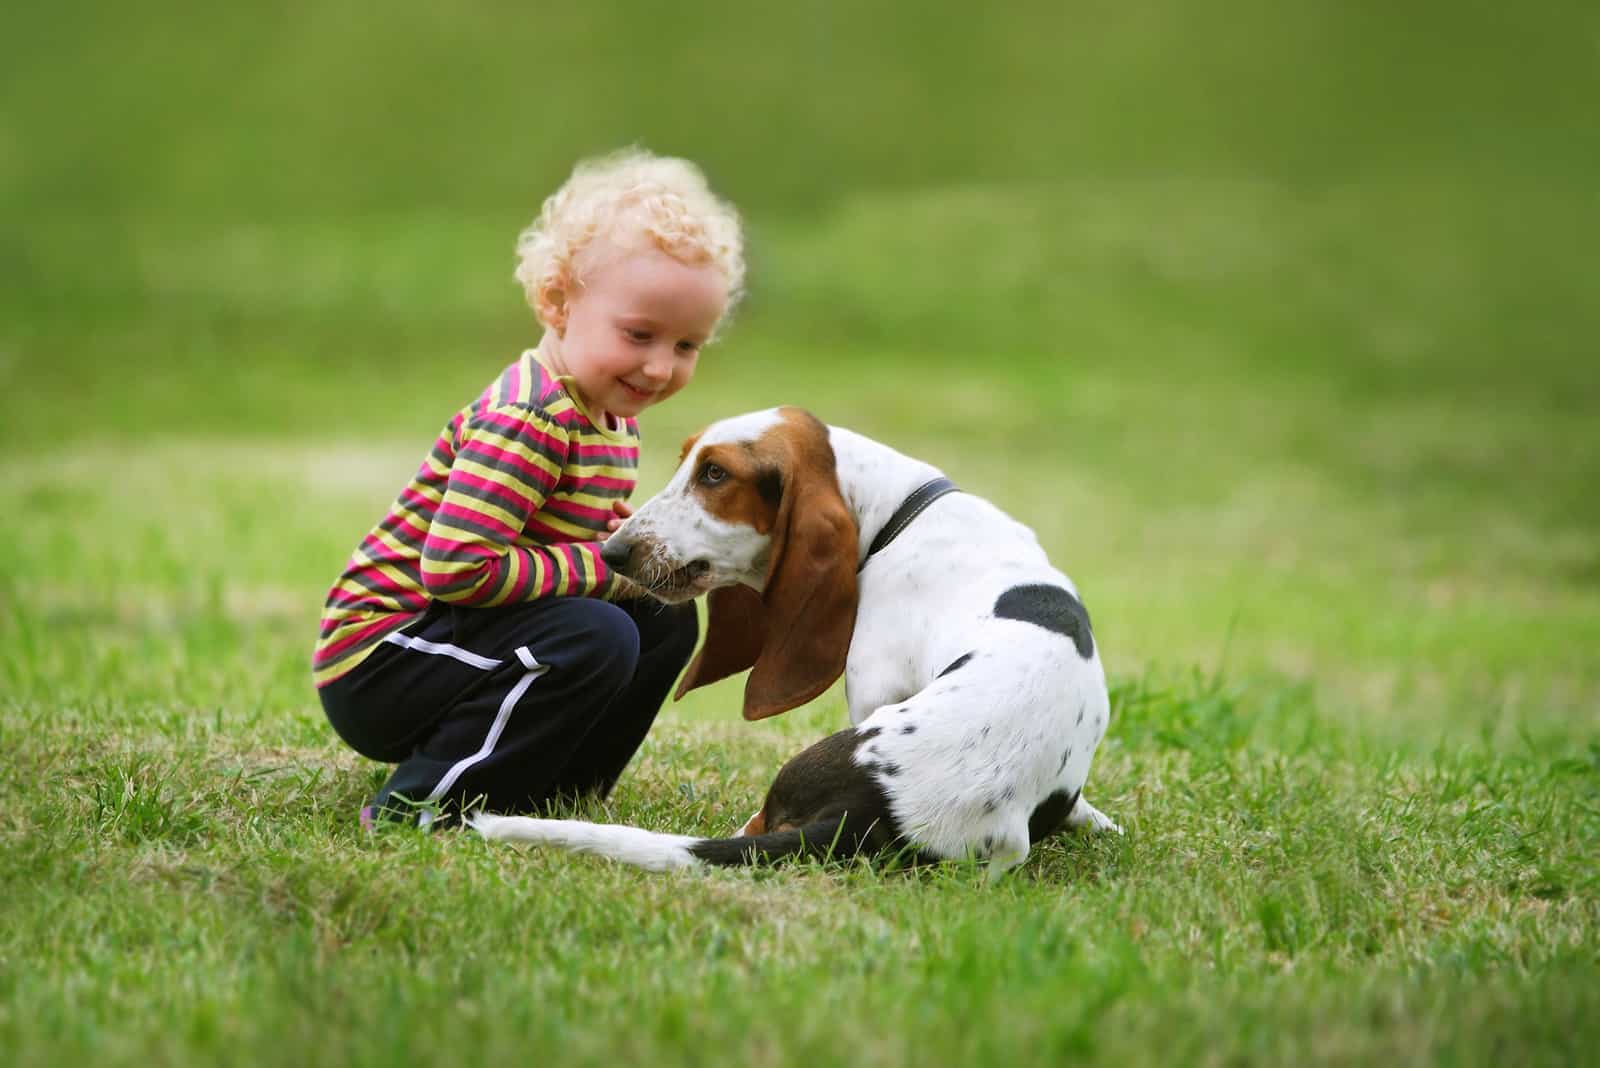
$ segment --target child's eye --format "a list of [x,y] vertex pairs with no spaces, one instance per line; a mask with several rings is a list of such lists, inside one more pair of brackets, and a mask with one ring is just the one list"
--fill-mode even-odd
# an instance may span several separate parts
[[679,342],[676,347],[678,352],[686,355],[698,351],[700,346],[694,342],[685,340]]
[[633,342],[642,344],[647,343],[651,340],[651,334],[647,331],[629,328],[625,328],[624,333]]

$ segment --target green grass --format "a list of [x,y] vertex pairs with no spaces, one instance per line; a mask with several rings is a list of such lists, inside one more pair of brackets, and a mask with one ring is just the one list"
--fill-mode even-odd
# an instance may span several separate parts
[[[0,1062],[370,1064],[556,1058],[573,1063],[1573,1063],[1600,1036],[1600,433],[1592,251],[1600,242],[1594,14],[1583,6],[1235,4],[1226,19],[1190,6],[1023,5],[1004,17],[906,4],[752,14],[747,5],[589,6],[562,12],[322,5],[198,14],[62,2],[7,16],[0,51],[0,479],[10,499],[0,578]],[[927,458],[1026,521],[1085,594],[1113,683],[1114,717],[1088,792],[1128,835],[1050,840],[997,887],[962,865],[905,873],[860,864],[659,877],[570,856],[490,848],[466,835],[358,835],[352,814],[385,775],[335,742],[308,682],[308,655],[322,593],[450,413],[535,336],[510,279],[512,238],[576,156],[634,140],[697,157],[749,215],[753,295],[688,392],[646,418],[645,493],[663,482],[680,438],[714,417],[793,402]],[[676,832],[724,833],[747,817],[782,759],[844,721],[842,696],[755,726],[739,722],[732,682],[670,707],[600,817]]]

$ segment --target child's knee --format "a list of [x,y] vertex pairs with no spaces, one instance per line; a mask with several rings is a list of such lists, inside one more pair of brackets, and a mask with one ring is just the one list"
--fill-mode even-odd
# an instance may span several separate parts
[[638,663],[640,651],[640,632],[628,614],[611,603],[597,600],[575,600],[571,610],[571,642],[562,659],[567,662],[554,665],[575,675],[586,677],[594,687],[619,691],[631,680]]
[[657,624],[648,635],[641,627],[642,640],[653,638],[664,651],[666,656],[681,665],[687,663],[697,643],[700,631],[697,613],[692,601],[673,605],[662,605],[658,619],[651,621]]

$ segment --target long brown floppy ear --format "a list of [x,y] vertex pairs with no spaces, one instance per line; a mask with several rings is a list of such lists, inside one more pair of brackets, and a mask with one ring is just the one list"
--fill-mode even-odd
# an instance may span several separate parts
[[674,699],[680,699],[689,691],[735,674],[754,665],[762,650],[766,635],[765,612],[761,594],[747,586],[737,585],[713,589],[707,596],[708,619],[705,641],[686,671],[675,692]]
[[825,426],[805,412],[786,410],[791,448],[773,538],[769,568],[762,600],[765,611],[765,637],[746,686],[743,716],[748,720],[767,718],[806,703],[825,691],[844,671],[856,615],[858,530],[839,490],[835,461]]

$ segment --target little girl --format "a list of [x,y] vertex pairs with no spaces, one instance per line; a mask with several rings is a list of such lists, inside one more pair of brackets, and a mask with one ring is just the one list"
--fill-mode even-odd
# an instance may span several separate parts
[[331,725],[359,754],[399,765],[362,813],[362,821],[451,819],[468,803],[506,812],[527,811],[554,799],[607,794],[639,745],[695,645],[698,629],[692,605],[662,606],[610,572],[599,555],[600,541],[628,515],[638,458],[637,415],[688,385],[702,349],[740,296],[744,270],[739,216],[688,162],[632,151],[580,164],[519,239],[517,276],[545,329],[537,349],[525,352],[451,419],[390,511],[362,541],[327,597],[313,660],[314,678]]

